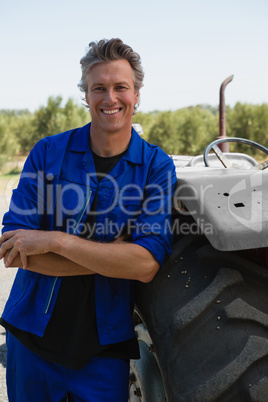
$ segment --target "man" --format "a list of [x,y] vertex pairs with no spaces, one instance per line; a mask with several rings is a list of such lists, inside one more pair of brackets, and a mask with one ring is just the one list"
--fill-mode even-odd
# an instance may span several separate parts
[[107,401],[128,401],[128,381],[129,359],[139,357],[132,321],[134,286],[134,280],[145,282],[151,281],[171,249],[172,234],[168,231],[172,197],[176,180],[173,162],[163,151],[141,139],[132,127],[132,116],[138,102],[143,76],[139,55],[118,39],[91,42],[86,55],[81,59],[82,77],[79,86],[85,93],[85,98],[92,117],[92,124],[41,140],[32,150],[25,164],[18,187],[14,192],[8,213],[4,216],[0,258],[4,258],[6,267],[20,266],[1,320],[2,325],[6,328],[8,353],[7,378],[9,401],[21,402],[41,401]]

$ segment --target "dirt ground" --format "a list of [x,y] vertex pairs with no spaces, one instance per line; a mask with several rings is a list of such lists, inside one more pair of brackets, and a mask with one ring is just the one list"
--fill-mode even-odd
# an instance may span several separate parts
[[[2,314],[3,309],[11,288],[17,269],[5,269],[2,261],[0,261],[0,314]],[[6,363],[6,347],[5,332],[4,328],[0,326],[0,401],[4,402],[8,401],[6,389],[5,373]],[[14,178],[10,179],[1,182],[0,195],[0,222],[1,228],[3,214],[7,211],[11,192],[9,188],[14,186]]]

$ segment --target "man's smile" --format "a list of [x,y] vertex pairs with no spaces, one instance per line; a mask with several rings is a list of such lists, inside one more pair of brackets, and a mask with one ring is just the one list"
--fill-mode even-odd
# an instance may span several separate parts
[[111,110],[107,110],[101,109],[101,110],[104,114],[111,115],[115,114],[121,111],[122,109],[123,108],[118,108],[116,109]]

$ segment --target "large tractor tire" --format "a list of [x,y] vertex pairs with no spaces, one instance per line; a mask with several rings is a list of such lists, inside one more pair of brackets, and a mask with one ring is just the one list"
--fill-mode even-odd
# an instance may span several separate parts
[[[268,270],[233,253],[215,251],[203,236],[188,236],[180,239],[174,244],[172,256],[161,269],[151,283],[137,285],[137,310],[147,328],[153,344],[152,348],[162,377],[167,401],[172,402],[190,401],[205,402],[241,401],[268,402]],[[141,391],[139,397],[141,402],[156,402],[163,400],[163,395],[157,399],[144,398]],[[150,373],[142,377],[148,382]],[[140,375],[139,382],[141,387],[142,380]]]

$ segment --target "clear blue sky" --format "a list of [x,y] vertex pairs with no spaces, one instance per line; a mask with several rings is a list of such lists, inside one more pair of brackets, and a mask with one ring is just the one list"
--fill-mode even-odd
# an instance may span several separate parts
[[173,110],[190,105],[203,104],[218,105],[220,84],[229,75],[234,74],[234,81],[226,88],[226,103],[232,106],[238,101],[256,104],[268,103],[268,0],[155,0],[117,1],[65,0],[48,0],[44,1],[28,0],[1,0],[0,23],[0,109],[16,109],[27,108],[32,111],[45,104],[49,96],[61,95],[65,101],[70,97],[81,103],[82,94],[77,87],[80,76],[80,66],[79,61],[90,41],[104,38],[119,37],[140,54],[145,72],[145,85],[141,92],[141,102],[139,110],[146,112],[154,110]]

